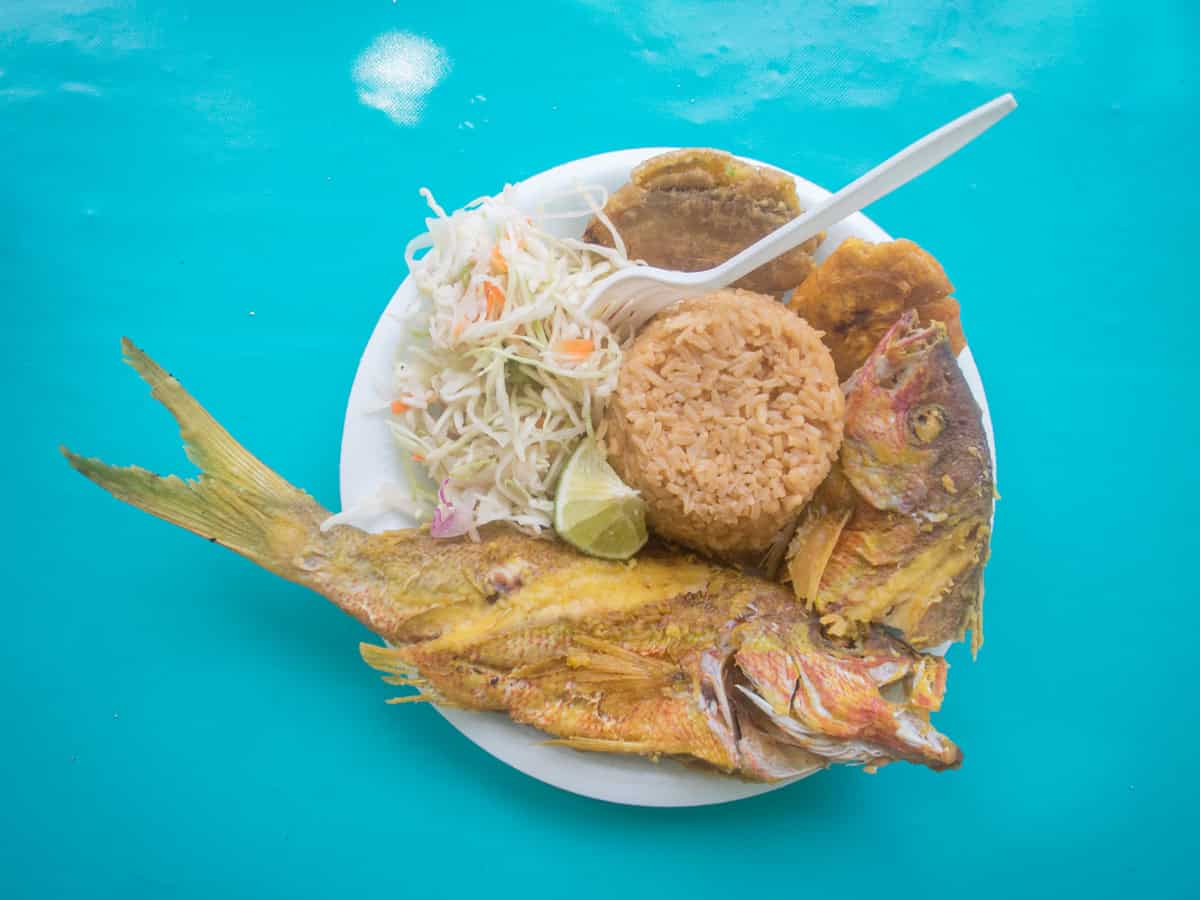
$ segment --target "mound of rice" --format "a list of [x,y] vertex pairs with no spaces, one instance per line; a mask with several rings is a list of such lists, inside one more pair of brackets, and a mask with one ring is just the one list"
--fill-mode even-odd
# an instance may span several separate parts
[[771,297],[740,290],[723,290],[679,303],[655,318],[637,337],[622,361],[617,388],[608,405],[606,441],[610,462],[625,482],[639,490],[647,502],[647,521],[658,534],[711,555],[757,564],[829,472],[842,440],[844,402],[832,358],[816,330]]

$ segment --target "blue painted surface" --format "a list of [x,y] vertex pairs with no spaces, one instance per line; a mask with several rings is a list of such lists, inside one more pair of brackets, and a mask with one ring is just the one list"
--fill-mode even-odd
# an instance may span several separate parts
[[[694,897],[708,892],[849,897],[923,891],[980,896],[1195,896],[1196,714],[1194,679],[1197,416],[1194,318],[1200,17],[1188,2],[684,3],[673,0],[503,3],[131,2],[120,0],[6,0],[0,8],[0,294],[4,307],[6,631],[0,650],[5,697],[0,892],[9,897],[513,896]],[[714,145],[779,163],[835,187],[942,120],[1010,88],[1023,106],[977,145],[871,211],[883,227],[932,249],[955,282],[997,424],[1003,498],[988,576],[988,643],[976,665],[958,648],[941,726],[966,749],[964,769],[948,776],[896,765],[873,777],[841,770],[729,807],[674,811],[617,808],[563,794],[508,770],[467,743],[429,709],[384,707],[382,688],[355,653],[364,630],[310,594],[107,498],[67,470],[54,451],[60,441],[109,460],[186,473],[172,426],[118,359],[117,336],[129,333],[172,368],[232,431],[294,481],[334,506],[341,414],[361,346],[404,269],[400,250],[422,220],[421,183],[452,205],[567,159],[615,148],[661,144]],[[374,96],[392,115],[359,101],[353,63],[379,34],[404,31],[440,45],[451,67],[418,110]]]

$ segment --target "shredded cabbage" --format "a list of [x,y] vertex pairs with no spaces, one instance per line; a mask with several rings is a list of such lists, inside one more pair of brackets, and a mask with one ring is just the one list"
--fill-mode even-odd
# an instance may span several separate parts
[[549,234],[515,205],[511,186],[498,195],[481,198],[448,216],[425,187],[420,190],[435,215],[426,221],[428,232],[409,243],[405,256],[422,301],[411,312],[409,336],[399,349],[394,370],[391,428],[396,440],[439,486],[430,529],[435,536],[476,535],[479,525],[504,520],[534,533],[551,525],[555,482],[575,445],[586,435],[602,436],[604,404],[615,388],[622,348],[603,323],[581,313],[580,306],[595,283],[629,263],[623,243],[601,211],[606,198],[601,188],[577,189],[589,209],[572,213],[542,214],[541,220],[598,214],[614,234],[616,250]]

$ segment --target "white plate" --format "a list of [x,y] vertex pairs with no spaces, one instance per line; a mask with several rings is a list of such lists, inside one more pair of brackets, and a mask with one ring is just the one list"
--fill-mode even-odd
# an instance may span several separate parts
[[[500,713],[439,709],[442,715],[471,740],[497,758],[524,773],[556,787],[601,800],[641,806],[693,806],[727,802],[773,790],[782,784],[756,784],[691,769],[670,761],[655,764],[637,757],[585,753],[543,745],[545,735],[527,726],[517,725]],[[345,421],[340,464],[340,491],[343,508],[350,508],[373,494],[381,484],[397,483],[400,477],[400,452],[391,438],[385,416],[373,411],[388,403],[394,353],[402,326],[395,317],[417,298],[411,278],[404,279],[377,324],[360,361],[350,395]],[[577,160],[536,175],[517,186],[519,202],[532,214],[550,197],[583,184],[601,184],[611,191],[627,182],[631,169],[643,160],[673,148],[642,148],[608,153]],[[831,228],[816,257],[824,258],[847,237],[855,236],[874,242],[890,240],[889,235],[860,213]],[[991,424],[983,388],[969,348],[957,360],[983,412],[984,423],[995,459]],[[412,526],[403,516],[393,514],[355,523],[371,532]],[[796,176],[799,199],[806,209],[829,195],[827,191]],[[581,234],[586,220],[582,218],[553,223],[560,234]]]

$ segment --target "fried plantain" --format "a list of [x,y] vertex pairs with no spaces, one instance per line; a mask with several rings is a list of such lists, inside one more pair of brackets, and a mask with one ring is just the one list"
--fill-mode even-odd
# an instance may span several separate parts
[[[745,163],[724,152],[710,149],[682,149],[651,158],[632,170],[630,182],[611,195],[603,210],[624,241],[630,258],[675,271],[698,271],[716,266],[803,212],[793,179],[781,172]],[[734,286],[761,293],[781,294],[804,280],[815,267],[812,254],[824,236],[819,235],[739,280]],[[583,236],[587,241],[611,247],[615,244],[607,225],[594,217]]]
[[923,325],[935,320],[944,324],[955,356],[967,345],[961,327],[958,302],[951,296],[953,287],[935,258],[910,240],[899,240],[875,244],[856,238],[848,238],[797,287],[788,306],[815,328],[825,333],[824,341],[831,350],[840,379],[848,378],[864,361],[883,336],[907,309],[915,309]]

